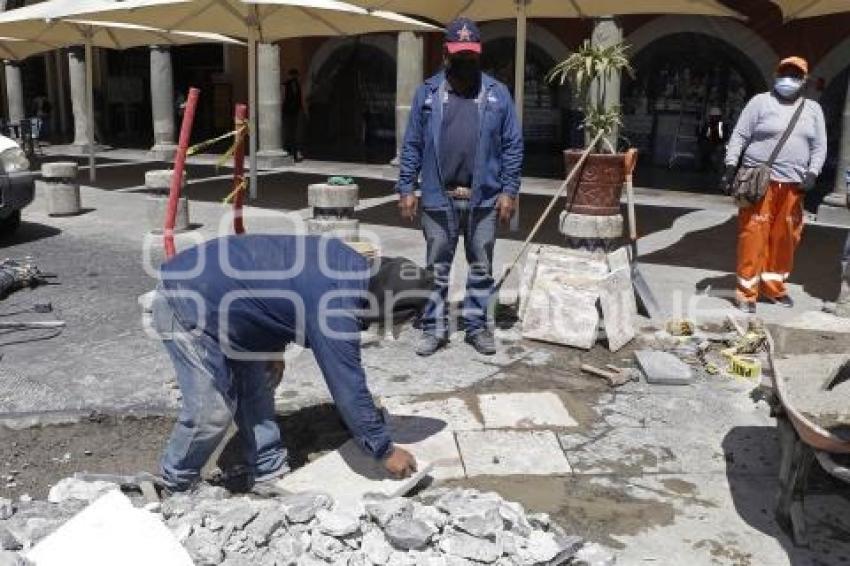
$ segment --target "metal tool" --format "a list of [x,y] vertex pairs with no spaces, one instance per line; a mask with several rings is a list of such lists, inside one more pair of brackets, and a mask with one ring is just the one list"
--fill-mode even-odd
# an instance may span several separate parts
[[627,153],[626,166],[627,173],[626,179],[627,206],[631,254],[631,277],[636,296],[640,305],[651,319],[660,320],[664,318],[664,313],[642,273],[638,264],[638,237],[636,221],[635,203],[633,183],[633,171],[637,161],[637,150],[632,149]]

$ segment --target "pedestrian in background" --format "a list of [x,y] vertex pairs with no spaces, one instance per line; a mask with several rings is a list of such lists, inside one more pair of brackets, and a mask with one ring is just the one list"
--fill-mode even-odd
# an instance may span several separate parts
[[451,268],[459,240],[462,235],[469,269],[463,313],[466,341],[482,354],[495,355],[496,347],[488,312],[493,293],[492,267],[497,219],[507,224],[514,213],[520,188],[523,153],[523,141],[512,98],[506,86],[481,71],[481,39],[476,23],[460,17],[447,26],[444,48],[445,70],[426,81],[415,95],[400,157],[400,170],[397,189],[400,194],[400,210],[403,217],[413,222],[418,208],[418,199],[414,192],[419,187],[423,203],[422,225],[427,244],[427,266],[434,278],[434,289],[421,318],[423,333],[416,351],[421,356],[430,356],[447,344],[450,336],[447,303]]
[[300,82],[298,69],[290,69],[288,73],[288,79],[284,84],[284,90],[283,113],[284,117],[286,150],[298,163],[304,159],[300,149],[299,128],[303,110],[304,110],[303,95]]
[[770,182],[764,195],[759,201],[741,208],[739,212],[739,222],[736,301],[738,308],[747,313],[754,313],[760,293],[771,302],[790,308],[795,304],[787,292],[786,283],[793,269],[794,256],[802,235],[803,225],[803,203],[806,192],[813,189],[825,162],[827,151],[827,141],[824,114],[819,104],[803,97],[809,70],[808,62],[800,57],[788,57],[778,64],[773,90],[754,96],[743,110],[728,145],[721,188],[728,194],[734,193],[738,167],[750,169],[769,166]]

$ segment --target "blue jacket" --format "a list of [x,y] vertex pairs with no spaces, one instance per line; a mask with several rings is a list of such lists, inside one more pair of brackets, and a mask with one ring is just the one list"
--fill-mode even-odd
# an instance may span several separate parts
[[219,343],[226,357],[231,358],[258,353],[280,353],[288,343],[296,342],[312,349],[337,408],[351,433],[363,449],[377,458],[383,458],[391,448],[390,436],[370,394],[361,362],[360,332],[361,322],[358,315],[365,310],[370,270],[365,259],[339,240],[309,236],[263,235],[245,235],[216,238],[182,252],[161,267],[162,289],[180,324],[188,330],[202,331]]
[[[516,196],[520,190],[523,156],[523,139],[511,95],[506,86],[484,73],[479,98],[480,124],[479,141],[473,173],[473,192],[471,206],[492,208],[501,192]],[[437,102],[445,100],[446,90],[445,74],[441,72],[427,80],[417,91],[412,104],[410,116],[400,157],[400,170],[397,191],[403,195],[412,193],[419,186],[422,196],[422,206],[427,209],[445,209],[449,205],[439,161],[443,111],[443,104]]]

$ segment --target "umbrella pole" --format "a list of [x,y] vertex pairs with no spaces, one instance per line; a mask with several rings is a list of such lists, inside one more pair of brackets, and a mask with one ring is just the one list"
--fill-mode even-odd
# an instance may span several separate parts
[[250,196],[251,200],[256,200],[258,196],[257,155],[258,137],[259,129],[258,124],[257,101],[257,39],[256,30],[252,29],[249,41],[249,100],[250,122],[249,136],[250,142]]
[[[527,19],[526,6],[527,0],[516,0],[517,10],[516,52],[515,57],[515,99],[517,118],[522,131],[524,114],[525,85],[525,72],[527,29]],[[517,203],[517,208],[510,222],[510,230],[513,232],[519,232],[519,203]]]
[[95,155],[94,127],[93,74],[93,53],[91,35],[86,35],[85,52],[86,85],[87,95],[87,132],[89,156],[89,174],[90,182],[94,183],[96,180]]

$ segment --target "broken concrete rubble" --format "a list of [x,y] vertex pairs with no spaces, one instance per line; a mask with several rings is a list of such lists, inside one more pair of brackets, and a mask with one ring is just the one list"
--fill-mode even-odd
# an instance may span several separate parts
[[60,481],[50,489],[48,496],[49,503],[60,503],[67,500],[75,499],[87,502],[91,502],[110,491],[119,489],[118,485],[110,482],[100,481],[87,482],[71,478],[65,478]]
[[[264,566],[332,564],[375,566],[434,565],[448,566],[477,563],[502,565],[577,564],[573,559],[585,546],[580,539],[568,536],[546,515],[527,514],[521,504],[505,501],[496,493],[482,493],[474,490],[442,489],[427,492],[435,501],[371,497],[360,507],[365,510],[359,515],[344,508],[323,493],[309,493],[262,498],[254,496],[225,496],[218,490],[202,489],[194,493],[176,495],[163,502],[161,514],[152,514],[142,509],[118,509],[118,513],[141,513],[140,519],[161,517],[173,543],[180,542],[195,564],[205,566]],[[14,529],[9,528],[9,538],[2,535],[3,529],[23,520],[18,514],[26,515],[27,522],[38,519],[59,529],[49,518],[31,516],[33,508],[44,512],[62,505],[33,502],[31,507],[0,523],[0,540],[14,540]],[[590,566],[606,566],[613,563],[601,548],[585,551]],[[105,497],[127,501],[121,493],[111,491]],[[21,555],[12,552],[7,560],[12,560]]]

